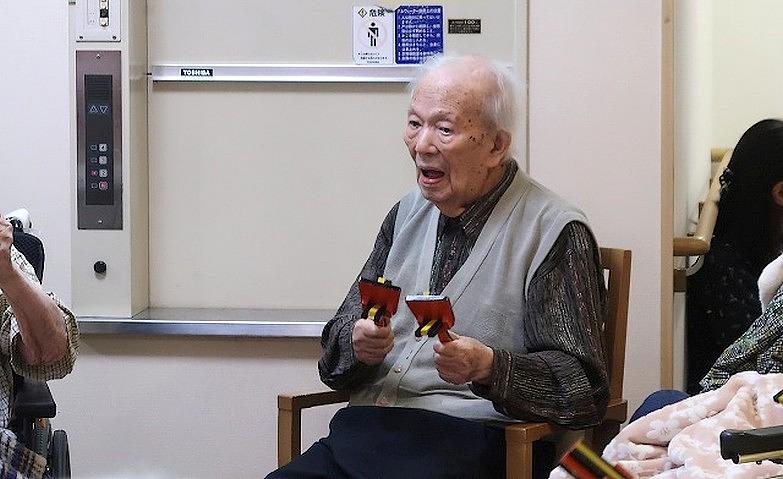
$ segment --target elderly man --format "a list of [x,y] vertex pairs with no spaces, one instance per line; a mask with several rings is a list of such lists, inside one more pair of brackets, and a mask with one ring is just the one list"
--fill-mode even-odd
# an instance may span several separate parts
[[78,347],[78,331],[74,316],[52,297],[43,292],[33,269],[20,252],[13,247],[13,226],[0,216],[0,353],[2,357],[0,361],[0,477],[37,478],[41,477],[46,466],[46,459],[23,446],[7,428],[9,421],[9,408],[13,387],[13,373],[41,381],[62,378],[72,370]]
[[[360,275],[367,278],[386,277],[402,288],[402,296],[425,291],[450,296],[456,321],[450,342],[415,337],[416,320],[403,303],[387,327],[361,317],[358,279],[322,335],[323,354],[318,366],[322,379],[329,387],[351,391],[350,406],[339,411],[331,422],[330,435],[271,477],[494,477],[503,476],[505,451],[502,430],[487,424],[520,420],[548,421],[573,430],[597,424],[607,403],[607,379],[601,335],[605,309],[605,292],[596,244],[582,213],[524,174],[509,154],[515,114],[513,79],[503,67],[474,56],[430,60],[413,86],[404,139],[416,169],[418,186],[391,209],[382,225],[373,250]],[[537,468],[548,471],[554,452],[539,450]]]

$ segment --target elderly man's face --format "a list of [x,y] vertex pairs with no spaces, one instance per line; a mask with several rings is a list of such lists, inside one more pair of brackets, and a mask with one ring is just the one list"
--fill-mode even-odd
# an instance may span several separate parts
[[417,181],[424,197],[433,203],[447,216],[456,217],[472,202],[490,190],[502,175],[501,165],[507,149],[510,138],[507,133],[489,129],[482,114],[482,100],[487,92],[486,81],[479,77],[458,74],[448,70],[436,70],[421,80],[414,94],[410,105],[404,139],[417,168]]

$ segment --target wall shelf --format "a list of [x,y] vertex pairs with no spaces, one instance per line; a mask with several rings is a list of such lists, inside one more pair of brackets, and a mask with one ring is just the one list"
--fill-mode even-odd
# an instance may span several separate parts
[[151,66],[151,77],[154,82],[277,82],[356,83],[406,83],[415,78],[419,65],[395,65],[311,64],[162,64]]
[[316,338],[321,336],[321,332],[327,320],[333,316],[335,310],[247,309],[221,308],[149,308],[130,318],[118,318],[87,316],[76,317],[82,335],[135,335],[158,336],[207,336],[230,337],[301,337]]

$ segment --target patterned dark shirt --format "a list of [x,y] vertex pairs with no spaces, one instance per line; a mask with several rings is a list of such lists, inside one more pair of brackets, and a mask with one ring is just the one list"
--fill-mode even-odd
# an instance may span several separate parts
[[783,288],[773,298],[766,309],[739,338],[724,351],[700,383],[704,391],[716,389],[725,384],[732,375],[745,371],[755,371],[761,374],[778,373],[783,372]]
[[[572,222],[566,225],[545,259],[532,278],[529,286],[524,331],[527,353],[521,354],[495,349],[490,385],[470,384],[474,393],[491,401],[499,412],[516,419],[553,422],[571,428],[582,428],[597,424],[604,412],[609,397],[601,331],[606,315],[606,299],[603,275],[594,238],[584,223]],[[369,258],[334,317],[325,326],[322,336],[323,351],[319,366],[322,382],[335,389],[348,389],[359,386],[377,366],[368,366],[355,359],[352,344],[352,330],[361,313],[358,277],[374,278],[382,275],[392,243],[399,202],[386,216]],[[431,293],[441,292],[466,260],[491,212],[512,181],[518,169],[511,161],[503,178],[495,188],[470,206],[456,219],[440,215],[430,285]]]
[[761,308],[757,283],[761,270],[742,254],[731,242],[714,237],[710,250],[704,257],[704,263],[698,272],[688,278],[686,297],[687,337],[687,362],[686,391],[691,394],[699,393],[700,389],[699,381],[707,372],[722,352],[741,336],[761,313]]

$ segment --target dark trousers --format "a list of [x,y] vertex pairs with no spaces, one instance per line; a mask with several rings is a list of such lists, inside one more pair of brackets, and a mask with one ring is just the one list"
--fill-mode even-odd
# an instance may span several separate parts
[[628,422],[633,422],[638,419],[664,407],[678,402],[690,397],[687,393],[676,390],[659,390],[649,395],[633,414]]
[[[505,478],[505,437],[503,428],[418,409],[368,407],[348,407],[338,411],[330,423],[330,433],[289,464],[268,475],[266,479],[367,478],[396,478],[407,479],[430,478]],[[544,443],[536,454],[538,470],[533,477],[547,477],[554,457],[554,446]]]

